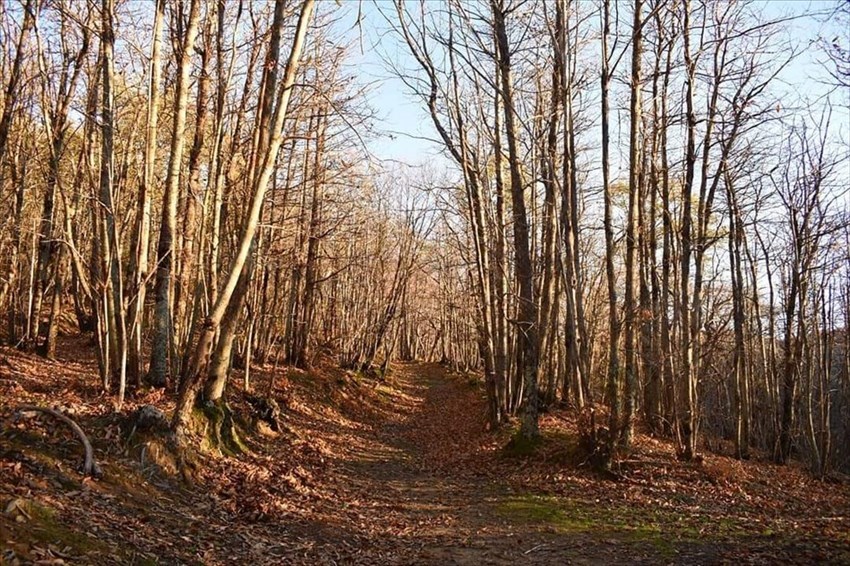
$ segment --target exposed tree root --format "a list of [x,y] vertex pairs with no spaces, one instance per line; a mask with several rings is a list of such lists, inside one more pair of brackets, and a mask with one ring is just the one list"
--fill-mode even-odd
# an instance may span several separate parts
[[196,427],[202,434],[201,449],[217,451],[227,455],[235,455],[249,452],[247,446],[243,443],[232,409],[223,399],[215,402],[205,402],[196,413],[198,420]]
[[93,448],[87,436],[80,426],[72,419],[60,411],[50,408],[31,405],[22,405],[16,410],[16,414],[24,417],[24,413],[40,412],[51,416],[64,423],[70,427],[84,447],[85,453],[85,458],[83,468],[83,474],[92,477],[100,477],[102,474],[102,470],[95,460]]
[[275,399],[272,397],[247,396],[247,400],[255,412],[255,417],[259,420],[267,423],[274,432],[281,432],[282,429],[280,421],[281,415],[281,408]]

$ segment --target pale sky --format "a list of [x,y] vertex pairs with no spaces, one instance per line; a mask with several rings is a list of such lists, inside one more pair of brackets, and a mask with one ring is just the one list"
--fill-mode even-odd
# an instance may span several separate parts
[[[363,80],[374,85],[369,97],[371,105],[376,109],[381,120],[379,128],[387,134],[370,143],[370,149],[378,159],[396,160],[415,165],[440,161],[441,146],[423,138],[436,138],[430,119],[418,101],[413,100],[406,88],[399,80],[390,76],[380,56],[384,55],[405,66],[410,66],[410,57],[395,37],[386,33],[387,23],[379,12],[379,5],[392,14],[391,0],[364,0],[359,5],[363,13],[362,29],[351,29],[352,34],[362,34],[363,53],[356,47],[351,63]],[[826,72],[818,61],[823,59],[823,53],[812,43],[822,36],[828,38],[843,35],[844,41],[850,41],[850,31],[838,28],[832,21],[807,17],[788,22],[788,32],[798,47],[806,50],[781,75],[789,90],[809,99],[818,98],[828,91]],[[778,17],[813,12],[826,12],[835,6],[835,1],[765,0],[754,4],[762,4],[769,16]],[[342,7],[349,12],[342,22],[350,28],[357,17],[358,4],[353,0],[346,0]],[[844,110],[839,117],[839,121],[847,121],[847,108],[850,104],[848,96],[843,97]]]

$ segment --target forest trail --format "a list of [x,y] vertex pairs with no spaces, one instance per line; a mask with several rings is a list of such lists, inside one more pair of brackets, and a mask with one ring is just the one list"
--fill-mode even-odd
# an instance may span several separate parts
[[[501,475],[493,448],[505,440],[484,431],[485,400],[479,383],[469,376],[450,374],[439,364],[397,364],[386,383],[344,372],[290,373],[274,389],[284,404],[284,434],[249,439],[254,451],[240,458],[212,458],[194,486],[163,476],[124,442],[115,443],[125,422],[93,388],[94,360],[78,353],[88,351],[76,338],[63,345],[58,363],[4,348],[0,376],[6,402],[0,408],[0,422],[10,425],[12,407],[26,403],[48,405],[60,400],[90,434],[105,475],[95,482],[81,477],[72,464],[79,456],[76,441],[47,420],[6,428],[0,438],[0,502],[7,509],[12,501],[26,506],[25,522],[15,522],[15,512],[0,513],[0,565],[44,560],[73,564],[221,564],[231,562],[261,564],[511,564],[520,559],[532,564],[578,564],[599,562],[634,563],[616,544],[595,545],[593,537],[580,532],[565,537],[548,523],[513,516],[507,505],[514,490]],[[248,410],[236,379],[230,402],[244,415]],[[257,370],[255,389],[262,390],[269,371]],[[137,400],[135,407],[158,398],[158,392]]]
[[[282,406],[280,434],[245,429],[250,451],[238,457],[207,454],[192,486],[159,468],[125,436],[133,409],[151,402],[169,411],[159,392],[145,392],[120,414],[96,391],[94,359],[79,356],[86,346],[75,338],[62,347],[60,361],[51,362],[8,348],[0,348],[0,502],[0,565],[50,560],[55,564],[162,564],[425,565],[589,564],[848,563],[850,555],[847,489],[814,481],[803,471],[707,454],[705,464],[690,466],[677,462],[670,444],[642,436],[635,456],[616,483],[593,475],[576,449],[576,424],[569,412],[554,411],[542,417],[543,443],[530,454],[506,450],[512,426],[495,433],[485,431],[485,398],[479,381],[428,363],[398,363],[384,382],[326,364],[308,373],[290,368],[276,374],[273,396]],[[58,402],[89,432],[105,476],[93,481],[79,475],[80,446],[67,431],[46,420],[14,424],[11,409],[22,404],[49,406]],[[234,411],[250,421],[251,408],[237,378],[228,396]],[[252,391],[267,391],[273,369],[259,366],[253,373]],[[23,517],[12,508],[19,504],[27,508]]]
[[[850,118],[845,100],[850,88],[850,0],[803,2],[494,0],[364,1],[272,0],[0,0],[0,458],[0,564],[206,565],[809,564],[850,564]],[[511,418],[486,431],[487,407]],[[519,418],[540,431],[539,438],[519,438]],[[495,379],[512,394],[498,395],[485,379]]]
[[332,527],[306,534],[304,563],[423,564],[514,564],[520,560],[528,564],[620,564],[699,563],[699,557],[708,558],[704,548],[693,548],[676,560],[667,546],[660,553],[653,540],[644,541],[607,530],[603,524],[597,533],[583,532],[588,525],[576,530],[555,508],[523,506],[535,497],[520,493],[487,467],[495,463],[476,450],[484,438],[484,400],[479,387],[465,377],[451,376],[439,364],[401,364],[393,374],[393,411],[352,444],[338,472],[339,499],[327,503],[339,506],[343,520]]
[[[451,464],[468,455],[464,452],[483,432],[483,408],[479,395],[470,395],[471,387],[460,380],[448,378],[444,369],[436,364],[410,364],[401,367],[392,377],[399,394],[395,415],[376,426],[365,443],[353,449],[342,470],[341,481],[349,490],[347,502],[359,507],[358,519],[370,531],[369,542],[382,559],[441,564],[507,564],[546,547],[535,533],[520,531],[496,511],[498,484],[486,477],[477,476]],[[325,543],[333,547],[349,547],[344,531],[339,538]],[[358,551],[363,550],[362,541],[357,542]]]
[[483,400],[476,389],[459,378],[450,378],[439,364],[401,364],[391,376],[392,387],[381,390],[391,398],[391,409],[349,442],[336,471],[336,482],[340,489],[339,498],[327,503],[340,506],[337,511],[328,510],[329,515],[340,517],[334,527],[315,532],[310,543],[315,545],[302,557],[306,563],[314,560],[344,563],[508,564],[536,545],[532,537],[517,537],[507,523],[496,515],[494,504],[497,485],[485,477],[476,477],[450,465],[468,455],[467,451],[483,433]]

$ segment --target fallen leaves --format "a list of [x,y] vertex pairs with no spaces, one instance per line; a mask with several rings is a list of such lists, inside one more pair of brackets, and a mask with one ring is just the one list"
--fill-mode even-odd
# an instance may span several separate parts
[[[195,488],[153,471],[124,445],[132,413],[146,405],[167,415],[173,402],[159,391],[148,391],[129,401],[124,415],[113,415],[107,398],[97,393],[94,360],[78,355],[86,349],[66,343],[61,367],[9,349],[0,349],[0,421],[15,404],[57,402],[72,409],[90,435],[106,472],[103,480],[85,480],[68,464],[79,449],[70,435],[44,422],[36,433],[4,426],[0,439],[0,527],[1,563],[122,563],[157,560],[182,563],[395,564],[564,563],[567,556],[578,561],[617,563],[676,563],[835,561],[850,560],[850,496],[846,483],[823,484],[795,466],[781,468],[756,461],[743,463],[709,453],[701,465],[679,463],[669,442],[638,435],[635,452],[621,466],[617,483],[600,479],[589,470],[577,445],[578,431],[574,415],[559,410],[545,414],[540,422],[545,441],[530,454],[508,457],[503,450],[512,431],[486,432],[483,392],[463,376],[451,376],[436,364],[399,364],[393,374],[393,386],[350,377],[327,361],[312,372],[288,370],[271,393],[281,407],[279,434],[250,436],[251,453],[238,457],[202,458]],[[250,415],[254,409],[235,378],[230,400],[235,414]],[[261,367],[252,372],[256,390],[265,391],[272,370]],[[51,509],[49,521],[30,511],[29,502]]]

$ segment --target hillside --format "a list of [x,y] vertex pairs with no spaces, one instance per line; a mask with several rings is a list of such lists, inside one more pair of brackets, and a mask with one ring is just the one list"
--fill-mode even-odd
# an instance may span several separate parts
[[[244,433],[245,453],[225,455],[209,446],[197,454],[192,477],[184,478],[155,455],[154,432],[130,434],[135,409],[149,403],[168,413],[174,403],[157,391],[132,399],[119,414],[111,410],[112,399],[96,391],[97,371],[84,339],[64,340],[55,363],[8,348],[0,349],[0,500],[6,512],[0,516],[1,564],[232,564],[511,564],[519,560],[535,564],[586,564],[847,563],[850,559],[850,485],[818,482],[796,466],[779,467],[757,459],[742,463],[723,455],[706,454],[702,463],[679,463],[670,443],[640,435],[630,459],[621,463],[616,480],[601,478],[590,470],[578,446],[576,423],[572,413],[557,411],[542,416],[542,444],[527,452],[507,448],[512,431],[485,432],[485,396],[475,378],[450,373],[437,364],[395,364],[386,382],[323,366],[310,373],[289,369],[276,379],[271,397],[281,405],[280,433],[260,421],[236,378],[229,394],[234,415]],[[81,477],[82,448],[65,427],[45,418],[14,419],[15,407],[26,404],[58,407],[75,419],[90,437],[104,475],[96,480]],[[255,392],[267,389],[271,368],[256,367],[252,373]]]

